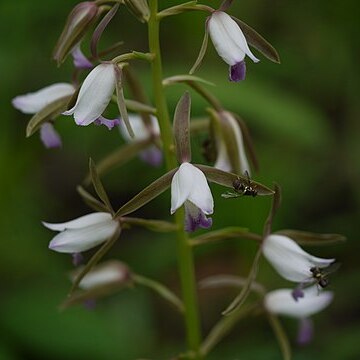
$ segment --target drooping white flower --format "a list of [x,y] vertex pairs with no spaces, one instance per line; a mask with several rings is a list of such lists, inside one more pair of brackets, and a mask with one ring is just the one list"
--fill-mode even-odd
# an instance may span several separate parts
[[269,312],[280,315],[283,315],[299,319],[307,318],[321,311],[329,305],[333,299],[333,292],[329,291],[319,291],[316,285],[315,285],[303,290],[305,296],[295,301],[292,295],[292,289],[279,289],[268,293],[264,299],[264,306]]
[[116,71],[113,63],[104,63],[95,67],[86,78],[81,86],[77,100],[73,108],[65,112],[64,115],[74,115],[74,118],[77,125],[86,126],[90,124],[100,117],[108,105],[111,99],[111,97],[115,89],[116,79]]
[[[110,261],[99,265],[85,275],[79,284],[79,287],[85,290],[91,289],[112,284],[121,283],[127,280],[129,274],[129,270],[126,265],[118,261]],[[70,276],[74,279],[83,268],[79,268]]]
[[[34,114],[40,111],[52,103],[64,97],[71,96],[76,91],[73,85],[66,83],[56,83],[39,90],[35,92],[15,97],[12,101],[12,105],[17,109],[26,114]],[[46,148],[52,148],[61,147],[62,144],[60,136],[50,122],[46,122],[40,126],[40,138]]]
[[328,266],[336,260],[334,259],[326,259],[313,256],[306,252],[294,241],[287,236],[275,234],[271,234],[264,239],[263,246],[263,253],[266,258],[280,275],[289,281],[298,282],[303,284],[307,283],[314,282],[313,274],[310,270],[315,267],[324,268]]
[[280,289],[267,293],[264,299],[264,307],[271,313],[291,317],[299,320],[299,327],[297,339],[297,344],[304,345],[310,342],[313,336],[313,324],[310,317],[326,308],[333,301],[333,292],[327,291],[321,291],[314,285],[303,290],[303,296],[296,301],[293,297],[293,289]]
[[[160,132],[160,129],[157,118],[153,116],[150,116],[150,123],[148,126],[144,124],[144,122],[141,116],[133,114],[129,114],[129,121],[134,133],[134,139],[130,136],[124,122],[120,122],[119,128],[122,136],[127,142],[142,141],[147,139],[152,136],[159,136]],[[161,165],[163,157],[162,152],[158,147],[154,145],[150,145],[148,148],[140,152],[139,156],[140,156],[142,160],[153,166],[157,166]]]
[[253,62],[257,63],[259,60],[252,53],[249,48],[245,37],[242,31],[235,21],[226,13],[222,11],[214,11],[208,21],[208,30],[213,43],[216,50],[219,55],[226,63],[230,65],[229,77],[231,81],[240,81],[245,79],[246,71],[246,67],[244,59],[246,55],[250,57]]
[[88,250],[101,244],[113,236],[119,227],[119,223],[115,220],[113,220],[111,214],[103,212],[98,212],[89,214],[67,222],[57,224],[44,222],[43,225],[49,229],[60,232],[51,241],[49,245],[50,249],[58,252],[67,253],[77,253]]
[[46,87],[39,90],[38,91],[15,97],[12,101],[12,105],[17,109],[26,114],[34,114],[38,112],[53,102],[63,97],[70,96],[75,92],[75,88],[71,84],[65,83],[57,83]]
[[205,228],[209,228],[212,224],[212,219],[205,216],[212,214],[214,205],[213,198],[205,176],[201,170],[189,163],[185,162],[180,166],[178,171],[174,174],[171,185],[171,214],[172,214],[183,205],[185,206],[185,230],[191,232],[200,227]]
[[[223,114],[223,118],[230,126],[234,135],[236,142],[239,161],[239,165],[240,173],[243,174],[246,172],[250,175],[251,174],[250,167],[246,154],[242,132],[240,127],[238,123],[231,113],[224,111]],[[216,136],[217,150],[217,158],[214,167],[227,172],[234,171],[231,164],[228,151],[226,145],[226,139],[220,134]]]

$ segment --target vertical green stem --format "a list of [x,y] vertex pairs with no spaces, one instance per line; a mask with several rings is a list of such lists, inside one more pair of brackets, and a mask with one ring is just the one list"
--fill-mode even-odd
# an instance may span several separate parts
[[[200,341],[200,327],[196,289],[196,285],[192,249],[188,242],[187,234],[184,231],[184,211],[182,208],[177,210],[175,217],[176,222],[178,226],[177,237],[178,259],[183,301],[185,308],[185,322],[188,346],[192,359],[199,360],[201,357],[199,353]],[[148,22],[149,40],[149,50],[154,56],[152,64],[152,77],[154,97],[161,134],[167,169],[170,170],[176,167],[177,163],[174,151],[174,146],[172,130],[170,119],[162,83],[163,78],[159,34],[159,19],[157,18],[158,8],[158,0],[149,0],[150,12],[150,18]]]

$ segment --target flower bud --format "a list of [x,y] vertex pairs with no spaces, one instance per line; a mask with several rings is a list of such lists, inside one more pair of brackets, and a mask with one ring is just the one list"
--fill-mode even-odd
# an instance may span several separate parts
[[69,15],[62,33],[56,45],[53,53],[53,57],[57,62],[58,66],[63,63],[67,56],[73,49],[81,40],[85,35],[89,28],[93,23],[96,18],[98,11],[98,7],[94,2],[82,2],[75,6]]

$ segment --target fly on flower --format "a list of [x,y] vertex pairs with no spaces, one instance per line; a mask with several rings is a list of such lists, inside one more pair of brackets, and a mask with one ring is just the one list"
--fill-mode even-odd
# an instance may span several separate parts
[[228,191],[227,193],[223,193],[221,197],[228,198],[235,198],[243,196],[250,196],[254,197],[257,196],[258,192],[256,189],[256,185],[253,184],[250,178],[248,171],[245,171],[244,176],[245,174],[245,182],[239,178],[235,179],[233,183],[233,187],[235,191]]
[[314,278],[317,283],[319,287],[324,288],[328,286],[329,282],[328,275],[337,271],[341,265],[342,264],[337,262],[332,264],[325,268],[321,268],[316,266],[309,269],[312,274],[312,278]]

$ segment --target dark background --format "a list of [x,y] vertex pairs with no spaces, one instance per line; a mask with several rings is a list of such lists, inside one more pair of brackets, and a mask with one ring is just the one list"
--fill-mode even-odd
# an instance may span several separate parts
[[[2,0],[0,4],[1,49],[0,54],[1,77],[0,98],[2,120],[0,147],[1,170],[0,265],[1,294],[0,301],[0,359],[135,359],[140,358],[167,359],[183,349],[183,333],[181,319],[168,304],[146,289],[129,289],[99,303],[94,312],[78,307],[60,313],[57,308],[69,289],[68,272],[72,267],[70,257],[49,251],[47,245],[53,234],[41,226],[40,220],[59,222],[74,218],[89,212],[74,189],[86,173],[88,158],[100,159],[124,142],[116,130],[109,133],[105,127],[76,127],[71,117],[60,117],[56,125],[63,138],[63,149],[46,151],[36,135],[25,140],[26,116],[11,107],[11,98],[60,81],[70,81],[72,68],[69,60],[59,70],[51,59],[51,52],[69,11],[76,3],[70,0],[54,1]],[[314,254],[323,257],[336,257],[343,265],[331,279],[331,288],[335,293],[335,300],[327,310],[315,316],[315,339],[309,347],[301,348],[295,345],[296,320],[284,319],[283,323],[294,346],[294,359],[359,359],[360,353],[359,292],[359,171],[359,130],[358,1],[320,0],[316,1],[254,0],[234,2],[230,12],[254,27],[279,50],[282,65],[273,64],[255,51],[262,61],[257,65],[248,60],[248,75],[245,82],[233,85],[227,81],[227,65],[219,59],[210,43],[203,65],[197,74],[217,84],[213,89],[226,107],[242,116],[251,130],[260,162],[260,172],[252,177],[268,185],[275,181],[282,185],[283,203],[274,223],[274,230],[289,228],[344,234],[349,240],[341,245],[307,249]],[[155,234],[140,230],[130,230],[121,237],[110,255],[127,263],[135,271],[163,282],[178,292],[175,240],[171,234]],[[190,13],[167,19],[162,24],[165,75],[186,73],[195,61],[203,36],[205,14]],[[242,322],[216,350],[210,359],[280,359],[277,343],[265,319],[255,316]],[[255,250],[254,243],[231,240],[220,244],[210,244],[196,251],[197,275],[199,279],[216,273],[246,274]],[[246,198],[226,202],[220,195],[224,189],[212,186],[215,202],[214,228],[230,225],[243,226],[260,233],[270,205],[268,198]],[[103,178],[116,208],[164,172],[134,160]],[[125,40],[124,50],[147,51],[146,26],[137,22],[123,7],[106,31],[101,42],[102,48],[118,40]],[[208,290],[199,292],[205,334],[235,294],[232,290]],[[170,196],[168,192],[139,211],[137,215],[149,218],[169,219]],[[260,267],[259,279],[270,289],[290,286],[263,261]],[[185,87],[180,85],[167,91],[171,113]],[[193,94],[193,116],[202,116],[207,105],[198,95]],[[151,89],[146,65],[135,63],[145,87]],[[203,161],[198,150],[202,138],[192,140],[195,161]],[[162,1],[164,5],[176,4],[180,1]],[[217,6],[220,1],[206,1],[210,5]]]

